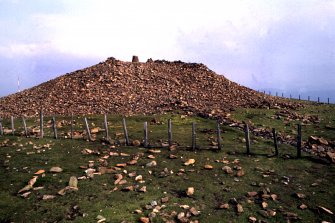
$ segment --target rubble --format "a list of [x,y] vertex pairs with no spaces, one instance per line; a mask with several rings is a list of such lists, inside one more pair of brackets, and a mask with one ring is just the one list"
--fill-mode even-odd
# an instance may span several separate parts
[[[134,114],[157,114],[177,110],[206,117],[224,117],[226,113],[238,107],[259,108],[293,108],[299,105],[294,102],[285,102],[279,98],[266,95],[240,85],[229,80],[222,75],[218,75],[202,64],[192,63],[186,63],[179,61],[171,62],[163,60],[149,61],[145,63],[139,62],[124,62],[111,57],[106,60],[93,66],[66,74],[37,86],[5,97],[0,98],[0,117],[21,116],[35,116],[42,106],[45,115],[68,115],[72,113],[77,115],[90,114],[101,114],[105,113],[129,115]],[[94,132],[101,130],[93,128]],[[56,122],[60,126],[64,123]]]

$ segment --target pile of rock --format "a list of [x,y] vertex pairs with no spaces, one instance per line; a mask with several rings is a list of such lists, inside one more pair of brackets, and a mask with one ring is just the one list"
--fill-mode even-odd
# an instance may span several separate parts
[[134,57],[133,62],[123,62],[112,58],[93,66],[64,75],[27,90],[0,99],[0,117],[7,117],[11,115],[18,116],[33,116],[42,108],[46,115],[56,114],[63,115],[72,113],[77,114],[91,114],[114,113],[127,115],[136,114],[147,114],[160,113],[177,110],[206,117],[221,116],[228,111],[238,107],[245,107],[258,108],[263,107],[290,108],[298,106],[297,104],[285,102],[276,97],[268,96],[230,81],[223,76],[215,73],[202,64],[186,63],[180,61],[170,62],[162,60],[154,61],[150,59],[145,63],[138,62],[138,58]]

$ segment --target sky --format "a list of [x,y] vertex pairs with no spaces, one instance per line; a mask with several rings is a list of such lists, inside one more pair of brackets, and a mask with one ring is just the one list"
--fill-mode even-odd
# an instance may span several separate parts
[[145,62],[149,58],[203,63],[212,70],[242,85],[258,90],[265,90],[295,97],[300,93],[302,98],[309,96],[315,100],[318,95],[325,101],[327,97],[335,104],[335,0],[189,0],[172,0],[168,1],[152,0],[124,0],[120,1],[108,0],[0,0],[0,97],[17,92],[19,78],[20,90],[32,87],[61,75],[96,64],[111,57],[125,61],[130,61],[133,55],[138,55],[141,62]]

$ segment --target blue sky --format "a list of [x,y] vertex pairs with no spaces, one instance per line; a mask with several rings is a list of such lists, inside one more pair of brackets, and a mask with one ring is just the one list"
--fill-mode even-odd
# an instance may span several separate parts
[[107,0],[29,0],[0,0],[0,97],[17,92],[17,79],[19,75],[21,89],[25,89],[69,72],[90,66],[111,57],[127,61],[131,60],[132,55],[138,55],[141,61],[145,61],[149,58],[157,59],[178,60],[203,63],[216,72],[232,80],[257,90],[262,89],[283,92],[297,96],[330,97],[335,103],[335,0],[255,0],[251,1],[241,0],[202,0],[167,1],[149,0],[125,0],[121,1]]

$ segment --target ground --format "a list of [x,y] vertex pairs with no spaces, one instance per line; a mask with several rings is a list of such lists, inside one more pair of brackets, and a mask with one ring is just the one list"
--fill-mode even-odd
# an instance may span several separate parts
[[[130,141],[143,139],[143,121],[149,121],[149,142],[151,147],[117,145],[124,143],[121,116],[109,116],[109,133],[116,146],[101,141],[105,132],[99,129],[94,142],[81,139],[70,139],[65,137],[69,131],[69,117],[56,117],[57,121],[65,120],[58,130],[59,139],[54,139],[50,123],[50,116],[45,118],[45,137],[41,139],[8,134],[0,138],[0,222],[98,222],[139,222],[141,217],[148,217],[153,222],[175,221],[180,222],[192,221],[209,222],[252,222],[253,218],[267,222],[319,222],[323,221],[334,222],[335,200],[335,168],[331,161],[304,151],[301,158],[296,158],[296,148],[290,145],[279,143],[279,157],[272,157],[274,150],[272,140],[265,137],[252,136],[251,155],[246,155],[243,130],[232,126],[222,125],[222,150],[216,150],[216,120],[177,114],[166,114],[150,116],[134,116],[126,118]],[[304,107],[292,112],[305,117],[316,116],[320,119],[317,123],[307,122],[303,125],[303,140],[307,141],[311,135],[323,138],[330,142],[335,141],[335,106],[305,103]],[[296,124],[301,121],[276,116],[281,109],[275,109],[238,109],[231,114],[231,118],[237,122],[247,121],[257,128],[276,128],[279,133],[296,137]],[[161,147],[167,140],[167,124],[169,117],[173,121],[173,141],[177,147]],[[191,151],[191,123],[196,122],[197,132],[197,151]],[[103,116],[88,116],[90,128],[103,127]],[[66,191],[64,195],[57,194],[62,189],[67,187],[71,176],[78,178],[78,188]],[[33,176],[38,176],[37,180],[29,190],[18,193],[20,189],[26,186]],[[75,131],[84,130],[83,117],[76,117]],[[38,126],[38,118],[31,118],[26,120],[29,127]],[[94,175],[87,173],[89,161],[94,161],[92,168],[97,170]],[[50,173],[50,167],[62,167],[60,173]],[[17,134],[23,131],[20,120],[16,120]],[[194,188],[194,193],[187,193],[189,187]],[[194,164],[186,165],[190,159],[194,159]],[[122,174],[121,184],[115,182]],[[4,126],[11,126],[8,121],[4,120]],[[150,166],[151,161],[156,161],[156,165]],[[43,169],[44,173],[34,174]]]

